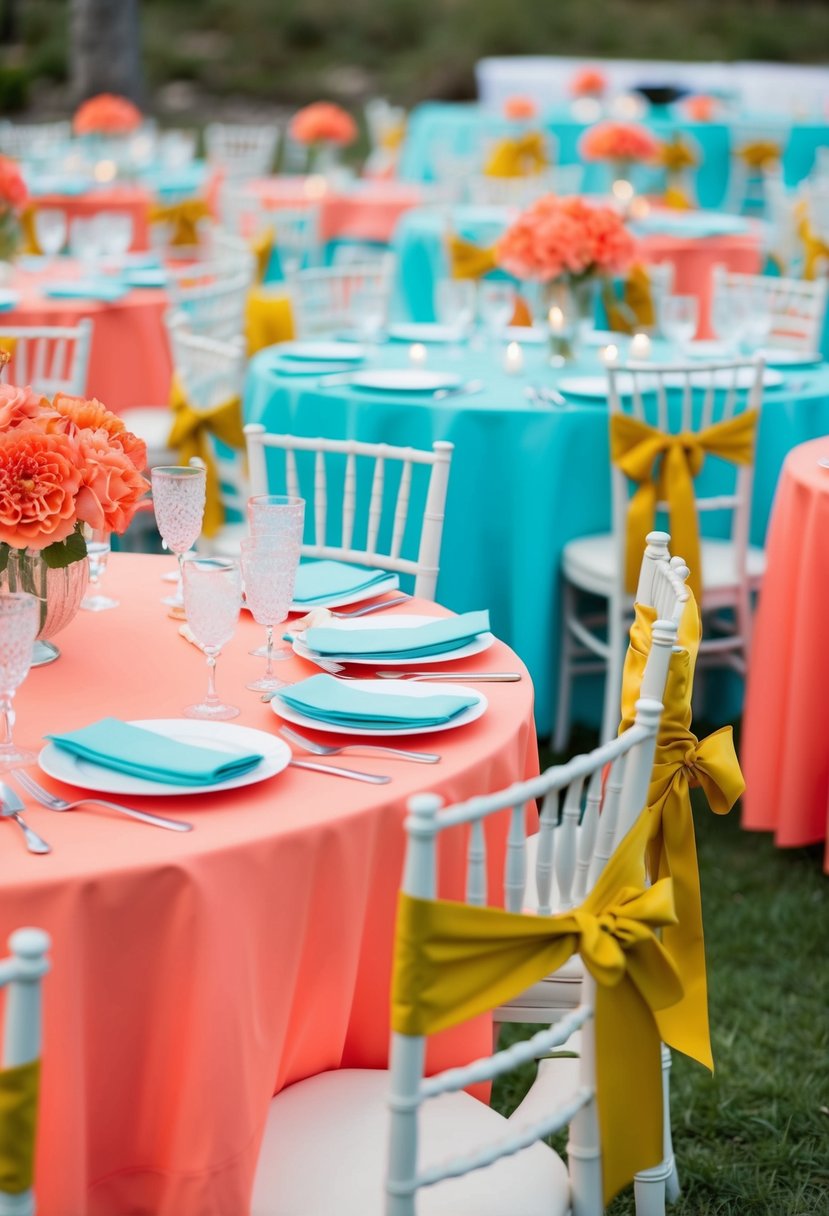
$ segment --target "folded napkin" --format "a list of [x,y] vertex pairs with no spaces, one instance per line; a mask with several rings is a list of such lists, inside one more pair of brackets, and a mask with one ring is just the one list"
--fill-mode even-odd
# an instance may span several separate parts
[[489,629],[489,611],[478,611],[445,618],[437,618],[416,626],[393,628],[379,626],[369,629],[349,629],[338,627],[313,627],[305,631],[304,640],[308,647],[317,654],[326,655],[371,657],[381,661],[399,658],[424,658],[460,648]]
[[165,267],[131,267],[124,269],[121,273],[121,282],[129,287],[140,288],[160,288],[166,286],[169,278]]
[[321,600],[358,593],[377,584],[387,582],[390,576],[388,571],[367,569],[336,561],[324,560],[300,564],[298,569],[294,588],[294,603],[311,607]]
[[174,740],[149,730],[131,725],[114,718],[105,718],[83,728],[62,734],[45,736],[58,748],[103,767],[151,781],[188,786],[209,785],[240,776],[256,766],[265,757],[256,753],[228,754]]
[[41,288],[42,294],[50,298],[67,299],[88,299],[106,302],[115,302],[127,294],[128,288],[119,281],[113,279],[97,278],[85,278],[47,284]]
[[438,694],[416,697],[401,695],[390,690],[388,694],[364,692],[325,673],[308,678],[279,692],[276,699],[288,706],[320,722],[355,728],[408,730],[446,724],[477,702],[477,697],[467,694]]

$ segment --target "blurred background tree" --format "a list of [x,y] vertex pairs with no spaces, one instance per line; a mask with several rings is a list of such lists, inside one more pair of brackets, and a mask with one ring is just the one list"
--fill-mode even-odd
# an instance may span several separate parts
[[71,84],[74,103],[102,92],[121,94],[138,103],[143,102],[142,64],[139,22],[139,0],[70,0],[70,38]]

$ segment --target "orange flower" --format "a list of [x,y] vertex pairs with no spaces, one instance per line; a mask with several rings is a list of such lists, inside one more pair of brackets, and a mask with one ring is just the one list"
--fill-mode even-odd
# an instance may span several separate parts
[[289,126],[289,133],[292,139],[299,143],[308,144],[323,142],[344,145],[350,144],[356,139],[358,132],[357,126],[352,116],[336,104],[325,102],[317,102],[303,108],[294,115]]
[[136,106],[126,98],[113,94],[103,93],[89,99],[81,104],[75,112],[73,123],[74,132],[79,135],[90,134],[123,135],[132,132],[141,125],[142,115]]
[[40,414],[44,399],[28,387],[23,388],[8,384],[0,384],[0,432],[5,432],[22,425],[35,422]]
[[706,95],[697,95],[686,98],[685,109],[688,116],[692,121],[704,123],[711,122],[715,116],[716,103],[713,97]]
[[514,95],[506,99],[503,109],[505,117],[510,120],[521,120],[534,118],[537,113],[537,106],[533,99],[525,95]]
[[508,227],[496,245],[496,262],[516,278],[551,282],[561,277],[619,273],[629,265],[635,253],[635,244],[618,213],[611,208],[591,205],[576,197],[560,197],[548,195],[537,200]]
[[40,431],[26,428],[16,428],[0,436],[0,541],[18,549],[33,548],[39,550],[53,543],[65,540],[73,531],[77,519],[76,498],[81,482],[77,449],[68,437],[61,435],[47,435]]
[[103,429],[82,432],[77,441],[81,459],[81,488],[77,498],[77,516],[94,528],[103,528],[118,533],[125,531],[132,519],[137,504],[149,488],[149,483],[138,471],[128,456],[119,448],[112,446],[108,433]]
[[52,403],[52,413],[45,415],[45,429],[50,433],[64,433],[76,438],[85,432],[102,430],[106,432],[111,443],[127,455],[136,469],[140,472],[146,465],[146,443],[126,429],[124,422],[96,399],[86,399],[58,393]]
[[13,210],[19,210],[27,200],[28,196],[27,188],[16,162],[7,156],[0,156],[0,205],[5,205]]
[[599,97],[603,95],[607,86],[606,76],[597,68],[586,67],[576,72],[569,83],[570,92],[573,97]]
[[632,123],[600,122],[589,128],[580,139],[579,149],[583,157],[588,160],[602,160],[638,162],[655,160],[659,151],[659,143],[644,126]]

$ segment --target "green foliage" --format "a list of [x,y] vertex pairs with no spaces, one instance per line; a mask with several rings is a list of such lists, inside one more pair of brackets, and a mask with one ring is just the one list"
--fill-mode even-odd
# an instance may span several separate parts
[[23,110],[27,106],[29,91],[29,77],[27,71],[21,68],[0,66],[0,114],[4,114]]
[[57,542],[45,547],[41,551],[41,556],[45,565],[50,568],[64,568],[75,562],[82,560],[87,554],[86,542],[79,528],[63,542]]

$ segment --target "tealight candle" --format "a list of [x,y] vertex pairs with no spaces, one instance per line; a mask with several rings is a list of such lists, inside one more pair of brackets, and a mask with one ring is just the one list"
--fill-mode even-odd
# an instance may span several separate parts
[[328,188],[326,178],[318,174],[314,174],[307,177],[304,184],[304,192],[307,198],[316,199],[323,197],[326,193]]
[[565,319],[563,310],[559,305],[554,305],[549,309],[548,319],[551,331],[559,334],[564,332],[565,326]]
[[421,343],[413,343],[409,350],[409,359],[412,364],[416,366],[421,366],[426,363],[428,356],[427,347]]
[[95,180],[102,183],[113,181],[117,174],[117,166],[115,162],[111,160],[103,160],[95,164],[93,173]]
[[627,206],[633,198],[634,194],[634,187],[630,181],[623,179],[617,179],[612,184],[611,191],[615,200],[623,206]]
[[630,345],[629,352],[631,358],[637,360],[646,360],[650,357],[651,351],[651,340],[649,336],[641,331],[633,335]]
[[518,342],[514,341],[510,341],[506,348],[504,359],[504,370],[509,374],[519,374],[523,369],[523,365],[524,361],[522,348]]
[[613,366],[618,362],[619,356],[619,349],[616,345],[611,343],[604,347],[600,352],[600,358],[602,363],[606,366]]

